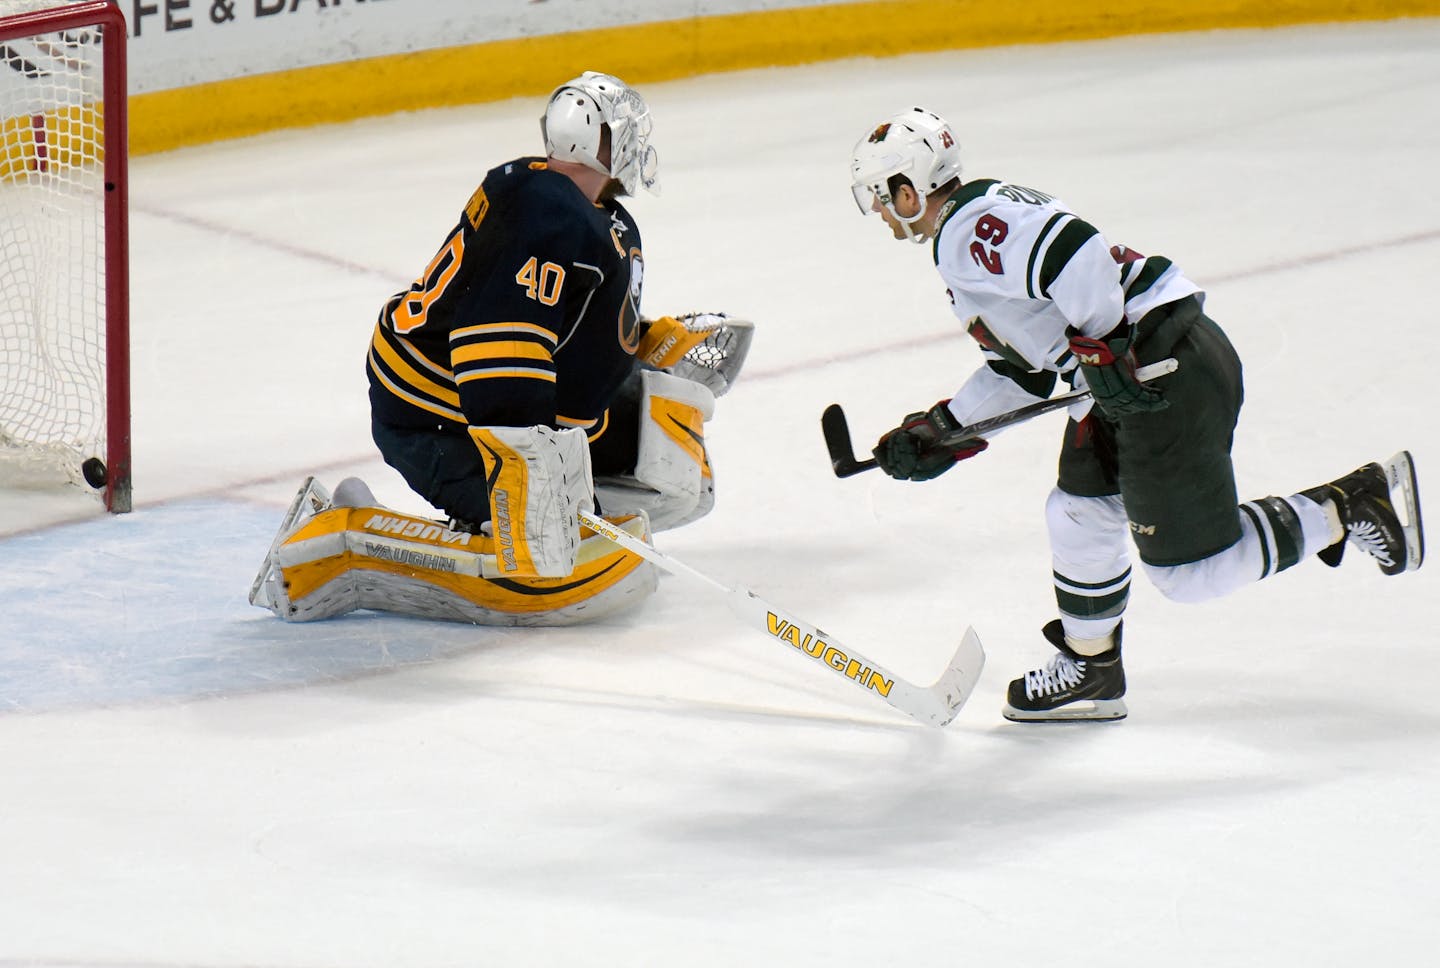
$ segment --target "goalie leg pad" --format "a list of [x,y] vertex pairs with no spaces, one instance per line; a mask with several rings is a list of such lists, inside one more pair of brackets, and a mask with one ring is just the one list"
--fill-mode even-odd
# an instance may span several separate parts
[[708,513],[714,505],[714,476],[704,441],[704,424],[714,413],[714,395],[704,385],[664,373],[646,370],[641,373],[642,386],[636,464],[633,474],[601,478],[596,484],[601,506],[608,511],[645,511],[655,532],[692,522]]
[[[362,608],[491,626],[563,626],[589,622],[634,606],[653,593],[658,584],[656,567],[586,529],[580,541],[573,572],[562,578],[493,578],[496,547],[493,538],[450,529],[437,521],[401,514],[382,507],[333,507],[314,515],[282,540],[272,557],[276,572],[272,598],[259,603],[289,622],[315,621]],[[607,518],[628,532],[649,541],[649,528],[643,515]]]
[[471,427],[470,432],[484,463],[500,575],[513,578],[564,577],[574,569],[580,538],[577,510],[591,510],[593,486],[588,443],[582,429],[556,430],[542,426],[532,427]]

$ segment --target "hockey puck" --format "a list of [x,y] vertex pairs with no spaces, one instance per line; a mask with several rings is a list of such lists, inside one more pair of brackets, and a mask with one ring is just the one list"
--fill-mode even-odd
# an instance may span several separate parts
[[92,488],[101,489],[107,484],[108,474],[106,466],[102,460],[97,457],[91,457],[84,461],[81,468],[84,479]]

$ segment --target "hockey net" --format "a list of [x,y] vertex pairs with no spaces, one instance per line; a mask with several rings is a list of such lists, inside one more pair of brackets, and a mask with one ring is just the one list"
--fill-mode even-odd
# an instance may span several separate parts
[[127,226],[125,20],[113,0],[8,0],[0,5],[0,489],[76,486],[99,494],[111,512],[129,511],[131,501],[128,360],[128,239]]

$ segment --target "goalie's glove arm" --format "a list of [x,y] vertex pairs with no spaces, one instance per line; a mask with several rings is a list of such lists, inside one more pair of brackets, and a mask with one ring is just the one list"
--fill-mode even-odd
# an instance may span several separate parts
[[642,367],[663,371],[705,386],[716,397],[722,396],[735,383],[747,357],[754,330],[752,322],[734,318],[723,313],[689,313],[678,316],[663,316],[656,319],[642,319],[642,332],[636,356]]
[[951,410],[949,400],[942,400],[926,411],[909,414],[899,426],[882,436],[872,452],[879,466],[887,475],[900,480],[924,481],[937,477],[961,461],[974,456],[989,447],[984,439],[963,437],[963,426]]
[[[703,341],[709,335],[710,329],[697,327],[693,329],[688,326],[686,320],[700,318],[696,316],[676,317],[667,315],[654,319],[642,319],[640,340],[636,355],[641,364],[653,369],[667,370],[683,359],[688,352]],[[706,314],[722,319],[719,314]]]

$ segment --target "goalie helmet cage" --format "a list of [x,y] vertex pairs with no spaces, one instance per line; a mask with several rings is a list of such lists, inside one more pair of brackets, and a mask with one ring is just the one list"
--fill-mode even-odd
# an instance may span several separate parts
[[119,513],[131,509],[127,146],[126,21],[114,0],[9,0],[0,7],[0,487],[70,483],[102,493],[107,510]]

